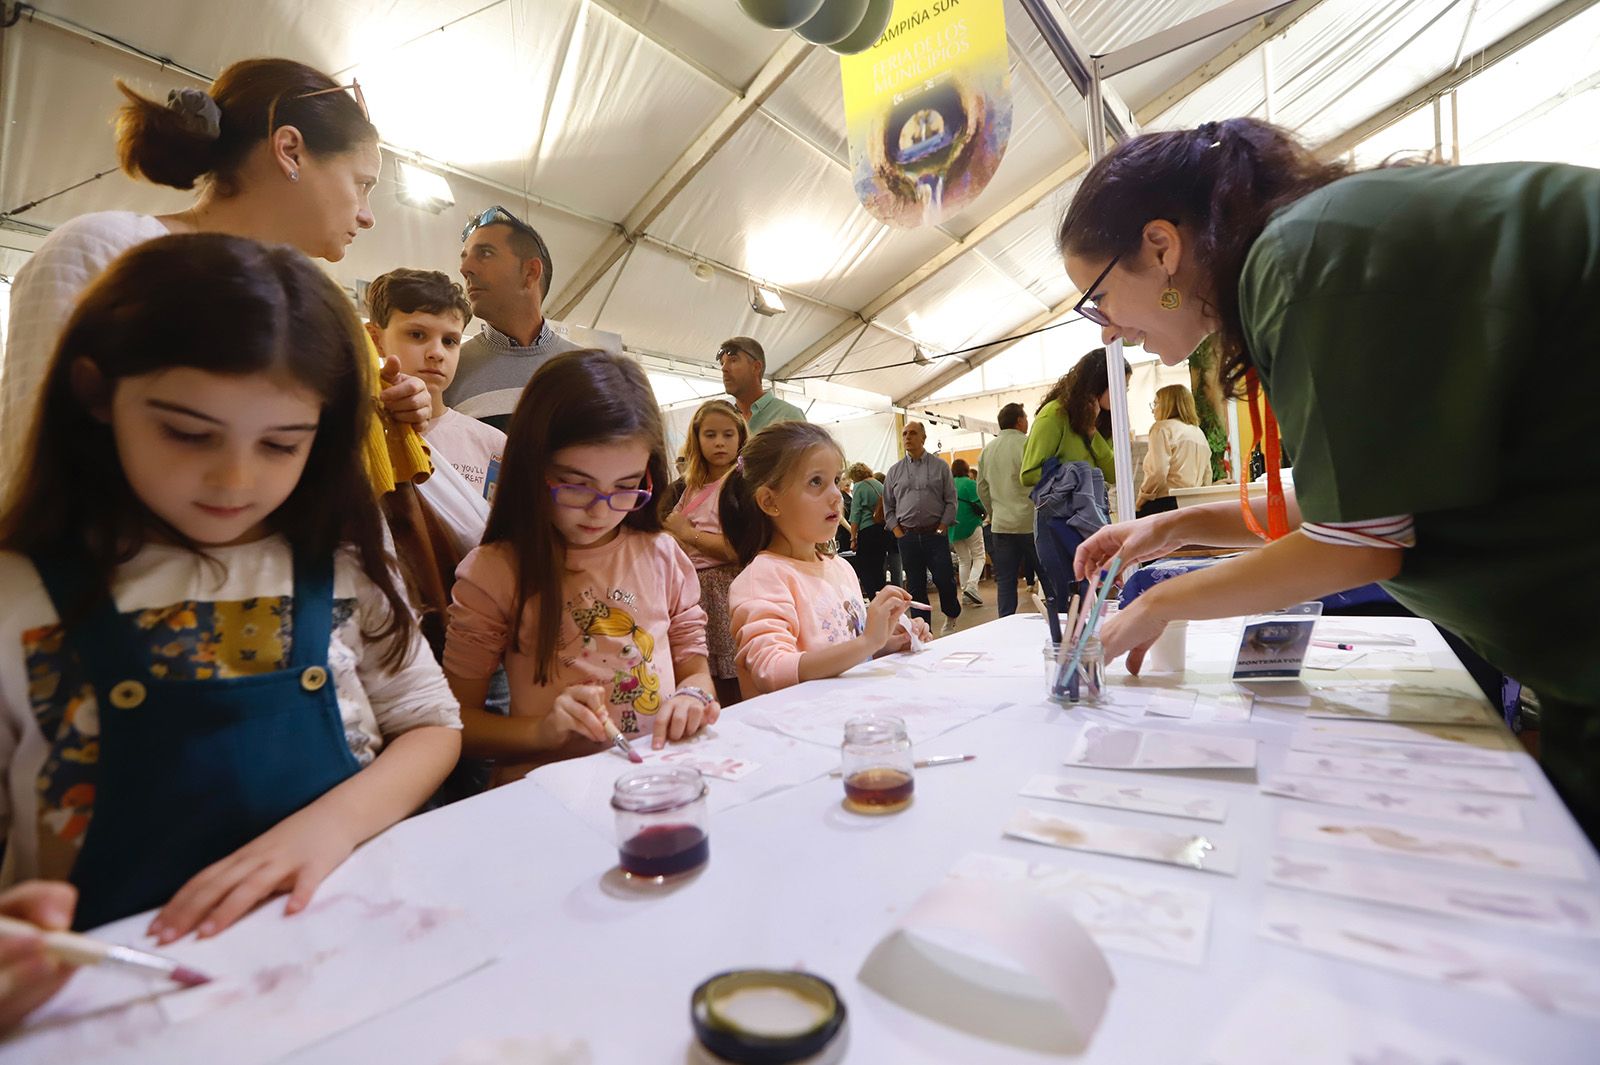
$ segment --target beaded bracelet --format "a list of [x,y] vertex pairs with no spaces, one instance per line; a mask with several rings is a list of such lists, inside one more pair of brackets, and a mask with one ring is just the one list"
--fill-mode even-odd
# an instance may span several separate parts
[[697,699],[707,707],[716,701],[714,696],[702,689],[696,686],[685,685],[680,687],[675,691],[674,696],[687,695]]

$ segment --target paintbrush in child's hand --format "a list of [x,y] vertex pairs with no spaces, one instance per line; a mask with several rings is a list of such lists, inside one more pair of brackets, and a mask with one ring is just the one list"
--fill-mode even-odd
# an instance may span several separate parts
[[605,713],[602,718],[605,730],[610,742],[632,762],[642,764],[643,758],[631,745],[612,720],[609,713]]
[[33,936],[42,940],[46,951],[58,960],[79,966],[107,965],[129,972],[169,979],[183,987],[193,987],[210,982],[211,978],[193,969],[161,956],[129,947],[107,943],[71,932],[44,930],[26,921],[0,915],[0,936]]

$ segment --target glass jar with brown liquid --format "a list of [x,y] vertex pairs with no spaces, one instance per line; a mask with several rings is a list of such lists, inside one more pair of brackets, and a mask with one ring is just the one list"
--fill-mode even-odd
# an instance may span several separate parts
[[905,809],[912,802],[914,787],[914,765],[912,748],[903,719],[887,716],[868,716],[850,719],[846,722],[842,747],[842,773],[844,784],[846,809],[865,814],[889,814]]

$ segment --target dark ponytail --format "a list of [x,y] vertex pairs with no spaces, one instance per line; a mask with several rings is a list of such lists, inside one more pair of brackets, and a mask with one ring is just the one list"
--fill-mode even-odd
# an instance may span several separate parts
[[1120,145],[1088,171],[1059,227],[1057,241],[1060,252],[1106,259],[1138,252],[1146,223],[1161,218],[1188,228],[1205,290],[1198,294],[1219,323],[1218,340],[1222,358],[1222,380],[1232,391],[1252,364],[1239,313],[1238,286],[1247,254],[1274,211],[1351,172],[1343,163],[1325,163],[1285,130],[1251,117],[1203,123],[1198,129],[1141,134]]
[[145,97],[120,80],[116,84],[126,99],[116,118],[119,164],[128,175],[185,190],[205,178],[220,196],[237,194],[237,177],[249,152],[278,128],[289,124],[299,130],[310,153],[335,155],[378,140],[378,133],[351,92],[337,91],[339,83],[319,70],[290,59],[258,58],[231,64],[204,93],[192,88],[171,93],[167,105]]
[[843,452],[825,428],[802,421],[776,423],[756,433],[745,446],[735,467],[728,475],[719,496],[719,510],[723,533],[742,565],[747,565],[771,543],[775,529],[771,519],[756,502],[756,492],[763,487],[778,488],[812,448],[825,445],[838,453],[841,472],[844,464]]

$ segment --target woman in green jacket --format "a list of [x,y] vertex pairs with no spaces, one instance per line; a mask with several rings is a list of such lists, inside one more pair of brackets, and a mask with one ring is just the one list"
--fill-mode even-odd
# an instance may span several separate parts
[[[1378,580],[1403,605],[1460,635],[1486,659],[1535,690],[1542,700],[1541,755],[1547,772],[1592,839],[1600,835],[1600,452],[1589,443],[1592,400],[1600,391],[1600,171],[1551,163],[1398,167],[1356,173],[1316,158],[1286,131],[1244,118],[1133,138],[1102,159],[1085,178],[1057,234],[1068,274],[1085,295],[1079,310],[1102,325],[1104,336],[1142,344],[1172,366],[1215,333],[1228,386],[1263,387],[1294,462],[1296,497],[1268,509],[1264,549],[1157,586],[1107,624],[1101,634],[1108,659],[1126,651],[1134,670],[1167,621],[1255,614]],[[1108,527],[1081,546],[1076,565],[1091,570],[1118,552],[1126,563],[1157,556],[1179,543],[1254,544],[1261,508],[1218,503]],[[1520,417],[1520,401],[1538,395],[1539,417]]]
[[1115,469],[1111,445],[1096,427],[1101,412],[1111,409],[1105,348],[1097,348],[1084,355],[1048,392],[1038,408],[1029,429],[1023,455],[1020,479],[1024,486],[1032,487],[1039,481],[1044,463],[1052,456],[1064,463],[1087,460],[1102,471],[1108,484],[1115,483]]

